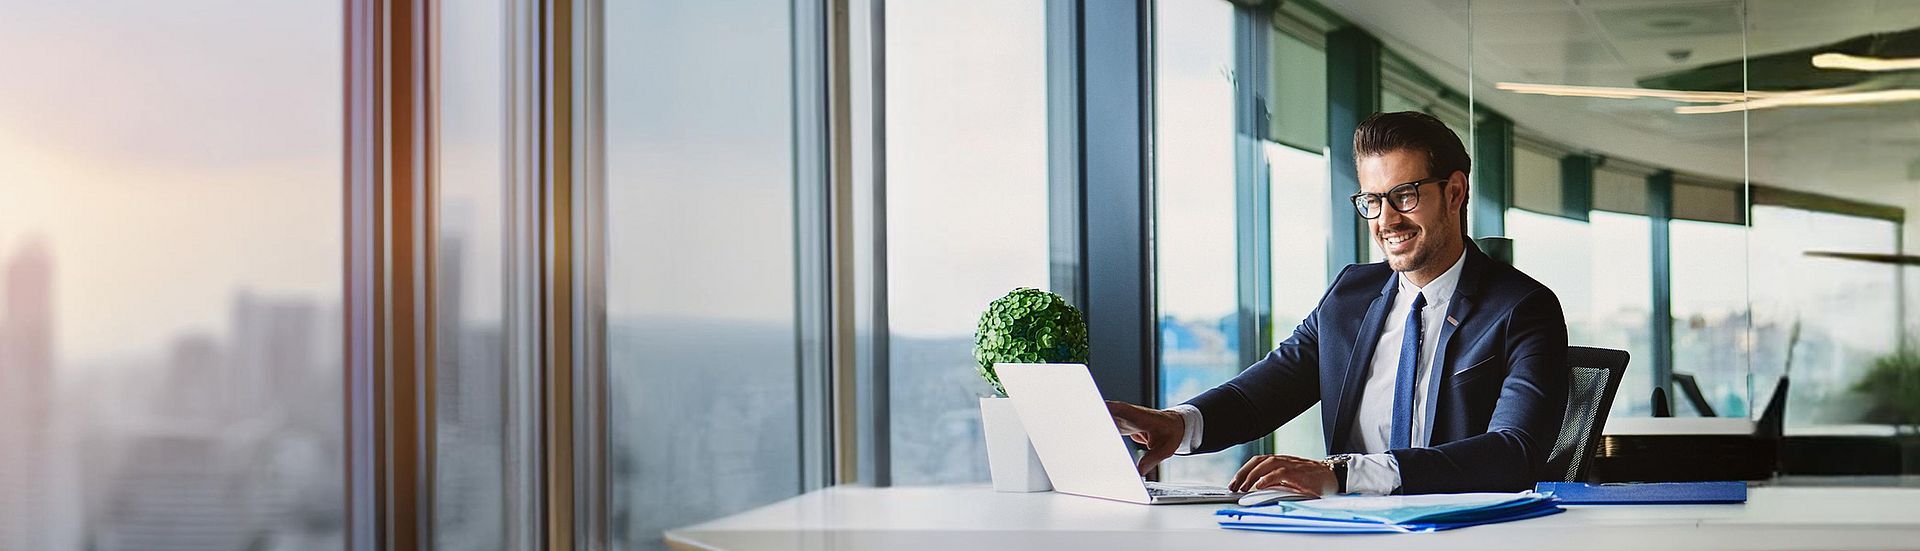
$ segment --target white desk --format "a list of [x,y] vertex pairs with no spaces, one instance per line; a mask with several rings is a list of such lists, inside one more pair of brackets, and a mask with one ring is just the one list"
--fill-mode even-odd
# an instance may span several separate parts
[[1222,505],[1145,506],[1053,493],[997,493],[984,486],[886,488],[832,487],[731,516],[665,533],[670,547],[686,550],[853,550],[966,551],[1176,549],[1391,549],[1599,549],[1641,551],[1663,549],[1920,549],[1920,488],[1756,487],[1744,505],[1618,506],[1568,506],[1567,512],[1542,518],[1435,533],[1378,535],[1313,535],[1246,532],[1217,528],[1212,513]]

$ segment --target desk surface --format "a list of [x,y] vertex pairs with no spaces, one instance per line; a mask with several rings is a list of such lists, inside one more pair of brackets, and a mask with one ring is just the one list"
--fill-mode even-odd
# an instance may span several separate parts
[[1315,548],[1337,543],[1341,549],[1495,549],[1849,549],[1920,549],[1920,488],[1756,487],[1743,505],[1615,506],[1568,506],[1565,513],[1536,519],[1435,533],[1375,535],[1315,535],[1245,532],[1217,528],[1213,514],[1222,504],[1144,506],[1054,493],[998,493],[985,486],[881,488],[838,487],[821,490],[728,517],[667,532],[669,546],[689,550],[775,550],[877,549],[996,551],[1079,549],[1250,549]]

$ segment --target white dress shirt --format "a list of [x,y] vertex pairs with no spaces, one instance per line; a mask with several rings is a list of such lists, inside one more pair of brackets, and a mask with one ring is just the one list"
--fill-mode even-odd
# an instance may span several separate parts
[[[1395,273],[1397,289],[1374,352],[1369,375],[1364,385],[1348,446],[1365,452],[1348,463],[1348,492],[1367,494],[1389,494],[1400,486],[1401,480],[1397,460],[1387,453],[1391,440],[1394,393],[1406,323],[1416,294],[1425,294],[1427,303],[1421,313],[1421,345],[1416,363],[1411,442],[1414,447],[1425,447],[1430,439],[1427,412],[1427,398],[1440,333],[1464,264],[1465,251],[1448,270],[1424,287],[1419,287]],[[1204,420],[1199,410],[1188,404],[1180,404],[1169,409],[1182,415],[1187,434],[1175,453],[1187,454],[1201,442]]]

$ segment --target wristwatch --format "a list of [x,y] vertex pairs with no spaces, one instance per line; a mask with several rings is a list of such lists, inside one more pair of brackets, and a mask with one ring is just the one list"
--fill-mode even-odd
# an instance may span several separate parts
[[1349,464],[1355,455],[1352,454],[1339,454],[1327,458],[1323,462],[1331,468],[1334,477],[1337,482],[1337,494],[1346,494],[1348,491],[1348,480]]

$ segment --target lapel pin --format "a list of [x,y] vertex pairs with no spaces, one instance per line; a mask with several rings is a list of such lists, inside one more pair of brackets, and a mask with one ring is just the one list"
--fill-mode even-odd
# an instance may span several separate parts
[[1454,326],[1458,326],[1459,322],[1452,316],[1448,316],[1447,321]]

